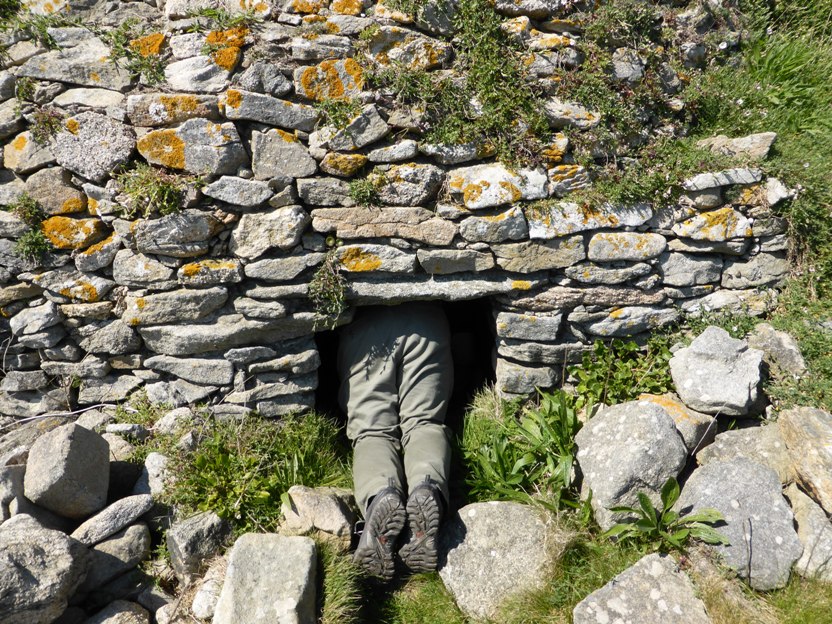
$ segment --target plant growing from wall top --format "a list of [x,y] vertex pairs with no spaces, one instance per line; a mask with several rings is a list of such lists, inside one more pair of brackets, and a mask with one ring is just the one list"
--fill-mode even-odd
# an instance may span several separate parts
[[188,189],[200,182],[196,177],[171,173],[146,163],[136,163],[134,167],[113,176],[120,186],[121,191],[126,198],[125,216],[132,218],[138,216],[147,218],[154,214],[165,215],[175,213],[182,209]]

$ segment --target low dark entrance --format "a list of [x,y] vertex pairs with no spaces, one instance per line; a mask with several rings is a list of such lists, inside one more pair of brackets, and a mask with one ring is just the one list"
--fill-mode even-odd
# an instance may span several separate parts
[[[469,301],[443,304],[449,322],[452,335],[452,349],[454,361],[454,389],[448,413],[448,424],[455,430],[459,430],[464,409],[477,390],[494,381],[493,351],[494,347],[494,322],[488,298]],[[338,343],[338,330],[318,332],[315,337],[322,362],[319,370],[319,385],[316,395],[316,409],[334,415],[345,421],[345,416],[338,405],[337,396],[339,383],[336,366]]]

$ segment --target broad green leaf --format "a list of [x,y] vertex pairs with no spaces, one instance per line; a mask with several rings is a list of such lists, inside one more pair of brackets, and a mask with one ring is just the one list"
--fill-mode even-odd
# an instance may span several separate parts
[[664,510],[670,509],[677,501],[680,495],[680,486],[675,478],[671,477],[666,481],[661,490],[661,499]]

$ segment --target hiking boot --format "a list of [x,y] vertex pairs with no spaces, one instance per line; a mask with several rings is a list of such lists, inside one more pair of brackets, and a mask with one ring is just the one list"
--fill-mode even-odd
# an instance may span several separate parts
[[437,537],[442,519],[444,503],[440,489],[428,476],[424,482],[415,487],[411,492],[408,498],[406,508],[408,523],[408,528],[405,535],[405,542],[399,551],[399,555],[406,569],[411,573],[431,572],[436,570],[438,561],[437,550]]
[[400,490],[392,485],[383,489],[372,498],[366,512],[364,525],[353,559],[367,574],[388,581],[393,578],[395,566],[393,548],[405,524],[405,507]]

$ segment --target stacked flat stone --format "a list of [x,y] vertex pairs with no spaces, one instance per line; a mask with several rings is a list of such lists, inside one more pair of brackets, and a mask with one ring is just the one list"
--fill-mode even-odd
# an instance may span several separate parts
[[[55,249],[38,261],[15,254],[15,243],[29,228],[16,215],[0,210],[0,340],[4,340],[0,414],[20,417],[122,399],[142,388],[152,400],[179,406],[203,401],[274,416],[313,407],[320,361],[313,337],[321,325],[308,296],[310,282],[326,256],[329,236],[344,242],[336,251],[350,305],[433,299],[451,301],[492,298],[497,339],[497,386],[509,397],[556,384],[564,363],[578,359],[595,338],[631,336],[674,322],[680,314],[727,308],[763,312],[787,270],[785,226],[769,209],[790,196],[787,187],[752,167],[708,172],[674,183],[683,187],[682,200],[671,205],[589,205],[570,201],[570,192],[590,185],[590,170],[575,164],[564,129],[587,132],[603,123],[601,114],[551,96],[542,107],[554,135],[538,167],[519,168],[498,162],[490,146],[430,144],[420,133],[420,112],[392,104],[386,94],[369,89],[366,68],[400,67],[431,72],[454,70],[453,1],[429,0],[413,17],[368,0],[215,2],[231,14],[252,9],[261,21],[223,31],[192,32],[204,3],[190,0],[115,3],[62,0],[26,3],[33,14],[61,11],[107,29],[138,16],[149,34],[130,46],[162,60],[165,80],[149,86],[108,60],[111,51],[95,33],[79,26],[50,28],[57,49],[47,50],[24,33],[3,34],[11,65],[0,72],[0,208],[29,193],[44,209],[43,232]],[[581,71],[580,26],[568,19],[572,2],[496,2],[506,33],[527,48],[528,80],[547,90],[558,66]],[[143,217],[115,181],[113,171],[141,162],[200,178],[181,213]],[[669,98],[679,89],[679,79],[669,65],[652,68],[631,49],[613,50],[615,79],[634,84],[648,71],[658,71]],[[62,115],[59,131],[42,145],[35,140],[32,102],[15,100],[15,85],[34,84],[34,99]],[[763,159],[773,139],[771,135],[734,141],[721,136],[711,148]],[[355,102],[353,114],[341,128],[327,125],[317,104],[344,99]],[[371,184],[379,206],[357,206],[350,184]],[[704,49],[696,40],[688,46],[692,72]]]

